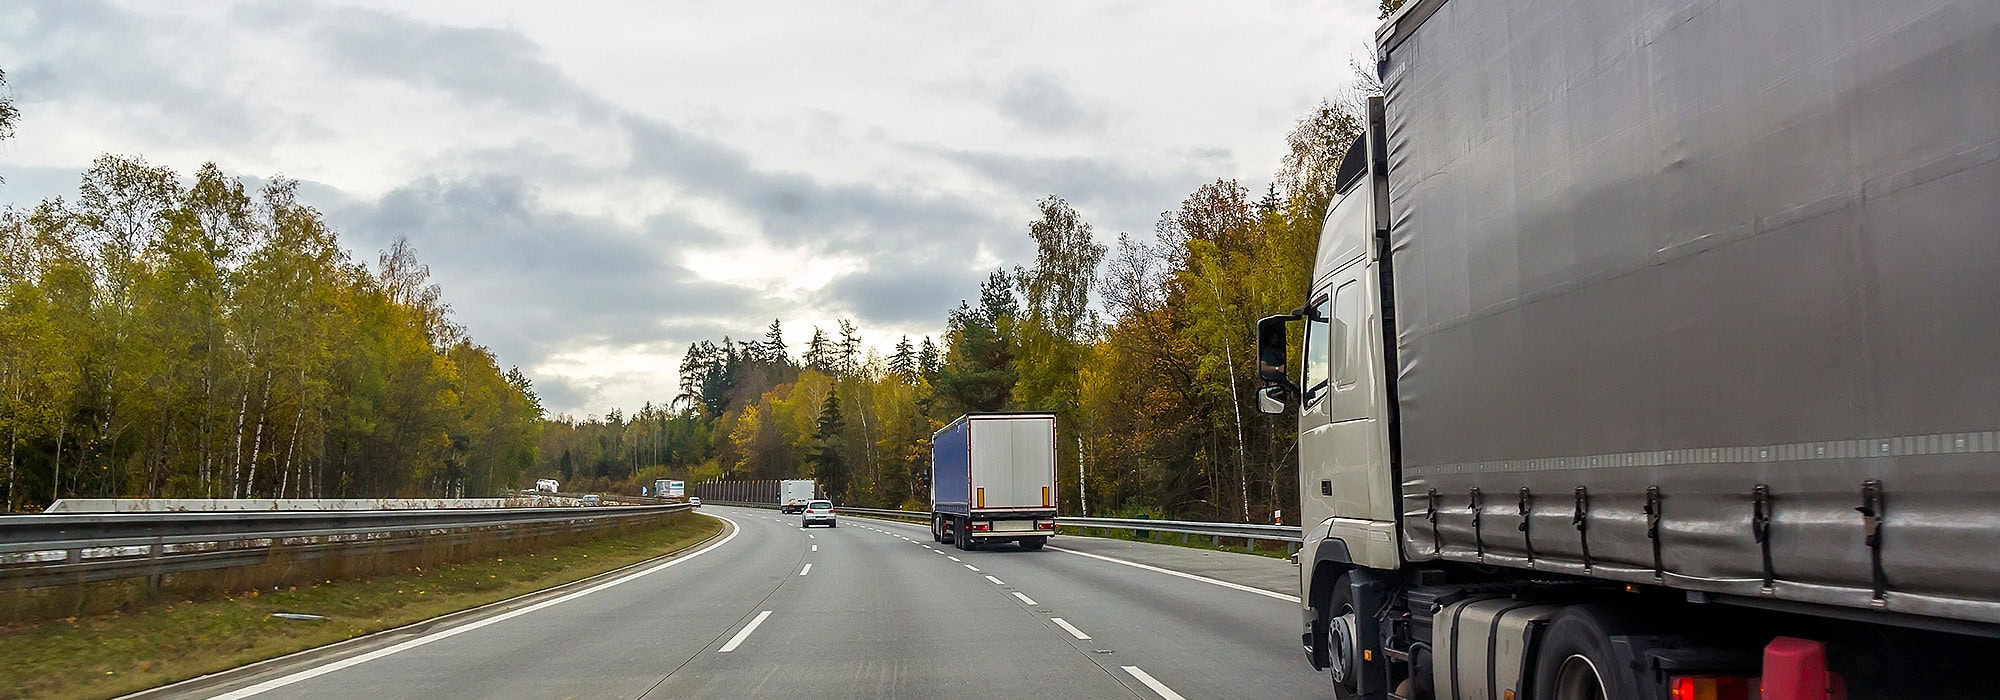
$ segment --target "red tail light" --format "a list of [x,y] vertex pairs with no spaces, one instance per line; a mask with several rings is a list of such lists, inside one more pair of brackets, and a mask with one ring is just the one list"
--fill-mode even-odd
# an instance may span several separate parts
[[1054,530],[1056,526],[1055,522],[1044,521],[1038,523],[1038,529],[1045,530]]
[[1752,678],[1740,676],[1682,676],[1672,678],[1670,700],[1751,700],[1750,690]]
[[990,523],[972,523],[970,527],[970,531],[981,532],[990,531],[991,527]]

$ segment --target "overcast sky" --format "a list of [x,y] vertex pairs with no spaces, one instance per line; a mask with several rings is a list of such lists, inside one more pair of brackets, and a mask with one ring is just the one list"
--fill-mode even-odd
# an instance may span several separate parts
[[369,261],[398,234],[410,238],[473,337],[530,374],[551,411],[585,415],[673,397],[679,356],[693,340],[755,336],[777,317],[796,351],[814,327],[854,318],[871,347],[941,331],[945,315],[995,267],[1033,263],[1026,227],[1043,195],[1066,197],[1109,244],[1121,230],[1149,235],[1158,216],[1203,182],[1231,177],[1260,192],[1280,161],[1285,131],[1321,99],[1339,97],[1351,83],[1349,63],[1374,30],[1376,0],[1300,2],[609,2],[103,3],[90,0],[0,1],[0,60],[23,115],[15,140],[0,143],[0,205],[74,194],[78,174],[100,153],[136,155],[187,174],[208,160],[254,184],[277,173],[302,181],[302,199],[323,211],[359,260]]

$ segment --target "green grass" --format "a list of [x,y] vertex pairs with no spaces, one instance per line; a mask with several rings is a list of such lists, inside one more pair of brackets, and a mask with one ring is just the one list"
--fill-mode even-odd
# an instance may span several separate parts
[[[1224,536],[1221,545],[1212,544],[1208,535],[1187,535],[1184,542],[1180,533],[1150,532],[1150,537],[1139,537],[1131,531],[1125,530],[1071,527],[1062,527],[1059,532],[1070,534],[1140,542],[1145,542],[1209,550],[1259,555],[1279,559],[1288,559],[1290,554],[1284,542],[1249,540]],[[1250,545],[1246,546],[1231,543],[1232,540]]]
[[[1149,537],[1137,537],[1133,532],[1125,530],[1073,527],[1066,526],[1059,529],[1059,533],[1179,546],[1200,549],[1258,555],[1279,559],[1289,559],[1290,552],[1284,542],[1251,540],[1240,538],[1222,537],[1223,545],[1211,544],[1208,535],[1187,535],[1184,542],[1179,533],[1151,532]],[[913,519],[876,518],[912,523]],[[1249,546],[1233,544],[1232,540],[1244,543]],[[877,517],[857,515],[853,517]]]
[[[723,523],[711,517],[687,515],[655,528],[533,551],[483,556],[476,560],[427,568],[418,567],[357,580],[331,580],[307,585],[270,587],[208,599],[182,600],[98,615],[0,626],[0,698],[83,698],[112,697],[408,624],[566,583],[692,546],[720,531]],[[325,621],[290,621],[269,616],[276,611],[326,615]]]

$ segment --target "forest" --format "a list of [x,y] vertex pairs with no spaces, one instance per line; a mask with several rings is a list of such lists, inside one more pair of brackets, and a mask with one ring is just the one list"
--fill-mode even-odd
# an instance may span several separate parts
[[927,509],[930,436],[956,416],[971,411],[1034,410],[1057,413],[1062,512],[1263,522],[1297,506],[1291,425],[1256,413],[1252,327],[1257,319],[1301,304],[1338,160],[1359,132],[1353,104],[1321,103],[1287,135],[1287,155],[1261,197],[1228,179],[1207,183],[1161,215],[1150,238],[1121,233],[1107,246],[1079,212],[1057,195],[1045,198],[1025,231],[1039,251],[1031,265],[997,269],[946,318],[941,338],[899,337],[888,354],[864,349],[862,331],[849,321],[814,331],[804,348],[787,348],[778,318],[762,332],[695,343],[679,365],[680,392],[629,414],[614,410],[601,417],[554,416],[544,423],[535,475],[563,479],[567,489],[636,491],[656,478],[733,479],[814,478],[839,504]]
[[[1161,214],[1151,236],[1103,236],[1058,194],[1045,197],[1024,230],[1038,251],[1031,265],[997,268],[946,317],[940,337],[898,338],[888,353],[871,350],[852,321],[814,331],[803,348],[786,347],[780,318],[758,333],[694,342],[683,355],[677,396],[601,416],[545,416],[530,380],[465,334],[408,241],[398,240],[370,266],[354,261],[319,212],[299,201],[296,183],[278,177],[253,190],[210,163],[188,178],[135,157],[102,156],[82,175],[77,197],[0,211],[0,439],[6,439],[4,508],[33,511],[63,497],[289,497],[490,496],[552,476],[574,491],[636,492],[652,480],[815,478],[842,504],[926,508],[929,437],[958,414],[974,411],[1037,410],[1057,413],[1062,509],[1074,513],[1265,522],[1296,506],[1296,473],[1290,427],[1254,413],[1254,320],[1300,304],[1339,157],[1358,132],[1355,103],[1322,103],[1297,122],[1272,182],[1257,196],[1233,180],[1210,181]],[[0,139],[9,136],[18,112],[0,100]]]
[[184,185],[179,174],[132,157],[103,156],[83,174],[76,202],[52,199],[27,210],[0,210],[0,439],[5,439],[5,502],[7,511],[36,510],[62,497],[286,498],[490,495],[515,483],[534,463],[543,414],[528,379],[516,369],[501,370],[494,356],[449,321],[449,309],[410,245],[400,240],[370,268],[352,261],[317,211],[298,202],[296,183],[277,178],[254,192],[209,164]]

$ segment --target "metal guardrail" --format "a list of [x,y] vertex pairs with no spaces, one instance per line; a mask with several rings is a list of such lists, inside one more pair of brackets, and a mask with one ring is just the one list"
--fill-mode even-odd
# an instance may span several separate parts
[[[1295,545],[1302,541],[1301,528],[1293,526],[1214,522],[1060,516],[1056,520],[1059,527],[1067,527],[1133,531],[1168,532],[1190,535],[1284,542]],[[836,511],[867,516],[921,520],[928,521],[930,512],[849,507],[839,507]],[[770,508],[776,508],[775,504],[731,502],[710,502],[719,505]]]
[[259,565],[279,555],[293,559],[318,559],[352,550],[391,553],[458,544],[475,539],[512,539],[606,528],[689,510],[686,504],[646,506],[550,507],[444,510],[194,512],[56,514],[0,516],[0,590],[54,586]]

